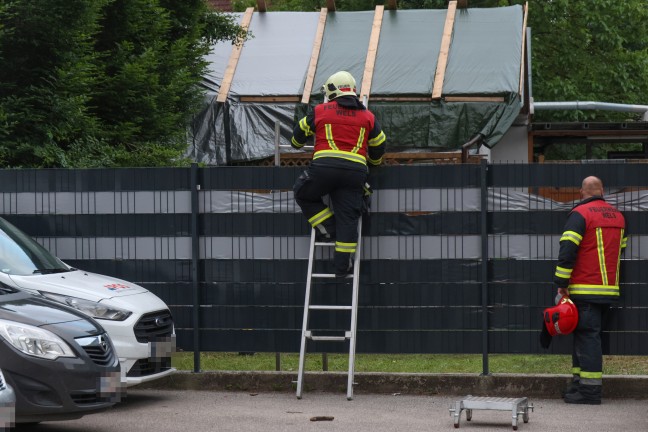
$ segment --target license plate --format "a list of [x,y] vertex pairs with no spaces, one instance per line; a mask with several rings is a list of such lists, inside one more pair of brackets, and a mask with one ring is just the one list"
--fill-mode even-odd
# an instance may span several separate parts
[[176,340],[175,336],[171,337],[156,340],[158,341],[149,342],[149,357],[161,359],[170,357],[176,350]]
[[99,393],[101,397],[109,401],[114,402],[118,402],[122,399],[125,389],[125,387],[122,382],[121,375],[119,372],[110,372],[105,374],[100,378],[99,389]]

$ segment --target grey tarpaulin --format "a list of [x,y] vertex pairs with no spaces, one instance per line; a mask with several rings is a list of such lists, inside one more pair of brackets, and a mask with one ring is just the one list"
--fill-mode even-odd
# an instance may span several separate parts
[[[457,10],[441,99],[430,101],[447,11],[443,9],[384,11],[369,101],[388,137],[388,146],[393,150],[423,149],[435,151],[455,151],[478,133],[489,147],[496,145],[521,111],[520,83],[523,35],[523,8],[519,6],[497,8]],[[299,102],[303,92],[319,19],[319,12],[255,12],[250,25],[253,37],[245,42],[225,105],[216,101],[231,51],[231,43],[218,43],[208,57],[209,71],[204,80],[205,108],[196,115],[189,131],[189,145],[186,156],[198,162],[219,165],[267,158],[274,154],[275,122],[281,123],[280,144],[288,145],[295,121],[321,100],[320,88],[326,78],[338,70],[348,70],[356,77],[358,92],[361,86],[375,11],[328,12],[309,107]],[[444,96],[497,96],[504,101],[447,101]],[[292,97],[291,101],[271,100],[275,96]]]

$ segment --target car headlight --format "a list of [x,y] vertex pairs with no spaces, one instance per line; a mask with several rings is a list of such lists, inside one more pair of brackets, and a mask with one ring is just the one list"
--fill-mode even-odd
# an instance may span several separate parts
[[74,297],[57,294],[49,292],[40,291],[41,294],[47,298],[64,304],[72,307],[96,319],[101,319],[118,321],[122,321],[128,318],[133,312],[126,310],[115,307],[108,306],[99,302],[90,301]]
[[76,355],[65,341],[50,331],[33,326],[12,321],[0,320],[0,336],[16,348],[26,354],[36,357],[52,360],[62,357],[76,357]]

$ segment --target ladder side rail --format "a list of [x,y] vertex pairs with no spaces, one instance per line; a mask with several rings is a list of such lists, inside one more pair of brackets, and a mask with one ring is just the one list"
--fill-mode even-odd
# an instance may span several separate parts
[[362,250],[362,215],[358,222],[358,240],[354,260],[353,282],[350,326],[349,349],[349,364],[347,390],[347,400],[353,400],[353,392],[355,361],[356,341],[358,304],[360,271],[360,261]]
[[307,338],[306,335],[308,330],[310,298],[311,290],[313,265],[315,252],[315,230],[311,228],[311,235],[309,251],[309,255],[304,305],[300,352],[298,375],[297,384],[296,397],[301,400],[302,393],[304,373],[305,359]]

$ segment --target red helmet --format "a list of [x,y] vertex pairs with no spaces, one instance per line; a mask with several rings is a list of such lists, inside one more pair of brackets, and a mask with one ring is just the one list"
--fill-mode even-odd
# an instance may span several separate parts
[[556,306],[544,309],[544,322],[547,329],[551,336],[562,335],[566,335],[571,333],[576,329],[578,322],[578,311],[574,303],[570,300],[568,296],[563,296],[557,304]]

